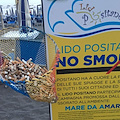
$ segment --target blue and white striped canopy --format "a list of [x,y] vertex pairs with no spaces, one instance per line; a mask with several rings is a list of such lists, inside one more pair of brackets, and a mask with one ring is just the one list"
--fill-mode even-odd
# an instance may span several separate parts
[[18,3],[18,14],[19,18],[18,16],[19,22],[20,27],[22,27],[24,31],[25,26],[26,27],[31,27],[31,19],[29,7],[29,3],[28,0],[19,0]]

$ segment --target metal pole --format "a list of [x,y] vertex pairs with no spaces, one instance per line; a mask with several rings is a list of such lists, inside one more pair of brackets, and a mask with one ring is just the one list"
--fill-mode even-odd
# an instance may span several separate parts
[[18,11],[18,6],[19,0],[15,0],[16,5],[17,17],[17,22],[20,29],[20,23],[19,16],[20,18]]

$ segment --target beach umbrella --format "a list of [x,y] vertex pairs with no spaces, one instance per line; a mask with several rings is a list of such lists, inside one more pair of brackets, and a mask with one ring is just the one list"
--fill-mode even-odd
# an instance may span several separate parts
[[15,10],[15,14],[17,17],[17,10]]
[[2,29],[4,29],[4,26],[3,15],[2,7],[0,7],[1,8],[0,11],[0,17],[2,25]]
[[11,15],[14,16],[14,11],[12,6],[11,11]]
[[37,10],[33,9],[33,15],[36,16],[36,11]]
[[10,16],[12,14],[11,11],[11,9],[9,9]]
[[37,5],[37,15],[40,15],[41,13],[41,5]]
[[3,10],[1,5],[0,7],[0,11],[3,15]]
[[8,15],[8,10],[6,10],[6,15]]
[[18,16],[19,21],[18,21],[21,28],[22,26],[22,31],[25,32],[26,32],[26,27],[31,27],[31,19],[29,7],[29,3],[28,0],[19,0],[18,5],[18,14],[19,18]]

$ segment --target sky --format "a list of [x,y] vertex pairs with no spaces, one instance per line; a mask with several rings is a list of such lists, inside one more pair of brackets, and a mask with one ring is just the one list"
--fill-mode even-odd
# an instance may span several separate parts
[[[14,5],[15,4],[15,0],[0,0],[0,5],[6,6],[9,5]],[[29,0],[29,4],[32,5],[36,5],[41,4],[41,0]]]

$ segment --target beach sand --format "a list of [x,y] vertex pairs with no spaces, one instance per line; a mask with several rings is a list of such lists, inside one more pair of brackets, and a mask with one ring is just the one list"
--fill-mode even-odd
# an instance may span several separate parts
[[9,87],[6,88],[4,84],[0,83],[0,120],[50,120],[49,115],[49,104],[45,102],[41,102],[35,101],[30,98],[23,95],[13,90]]

